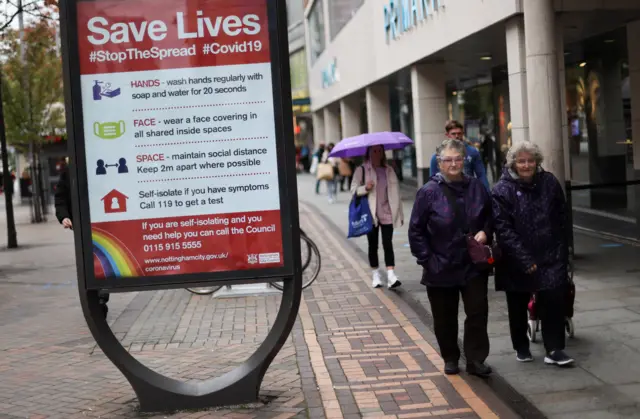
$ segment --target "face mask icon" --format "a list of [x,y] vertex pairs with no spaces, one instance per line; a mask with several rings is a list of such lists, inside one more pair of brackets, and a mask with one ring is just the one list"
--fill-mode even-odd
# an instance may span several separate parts
[[94,134],[98,137],[106,140],[110,140],[118,138],[125,133],[125,124],[123,120],[116,122],[103,122],[105,123],[94,122]]

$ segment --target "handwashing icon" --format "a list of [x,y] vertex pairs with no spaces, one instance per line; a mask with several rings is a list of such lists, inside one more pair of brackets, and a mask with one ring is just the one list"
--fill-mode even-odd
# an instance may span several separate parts
[[94,122],[94,134],[98,137],[103,139],[108,140],[116,139],[122,136],[125,132],[125,124],[123,120],[116,122],[103,122],[105,123]]
[[121,89],[119,88],[115,89],[111,89],[111,83],[106,83],[96,80],[95,79],[95,84],[93,87],[93,100],[101,100],[103,97],[112,98],[120,95]]

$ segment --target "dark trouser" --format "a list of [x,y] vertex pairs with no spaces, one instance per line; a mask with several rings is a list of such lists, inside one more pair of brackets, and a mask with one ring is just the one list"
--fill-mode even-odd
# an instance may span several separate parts
[[317,179],[316,184],[315,190],[316,194],[319,194],[320,190],[321,179]]
[[[561,286],[550,290],[538,291],[536,299],[536,313],[541,322],[543,342],[547,353],[557,350],[565,350],[565,314],[566,286]],[[529,349],[529,341],[527,335],[528,313],[527,309],[531,294],[526,292],[507,292],[507,299],[510,330],[513,348],[517,351]]]
[[[340,191],[342,191],[349,190],[351,186],[353,176],[351,175],[349,176],[342,176],[340,180]],[[346,189],[345,186],[345,181],[346,183]]]
[[368,257],[371,268],[376,269],[379,267],[378,249],[379,241],[379,230],[381,230],[382,236],[382,244],[384,252],[385,266],[388,267],[395,267],[395,260],[392,242],[393,232],[393,224],[380,225],[380,224],[374,227],[367,235],[368,243]]
[[445,362],[458,362],[460,355],[460,350],[458,344],[458,307],[460,293],[463,301],[466,318],[464,326],[464,334],[463,345],[467,363],[474,362],[484,362],[489,354],[490,345],[487,328],[488,320],[488,278],[485,274],[472,280],[463,287],[436,287],[426,286],[434,322],[434,330],[440,349],[442,357]]

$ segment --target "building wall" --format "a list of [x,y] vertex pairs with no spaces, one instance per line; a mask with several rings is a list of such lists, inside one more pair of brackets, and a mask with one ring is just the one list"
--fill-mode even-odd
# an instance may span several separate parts
[[[430,16],[416,23],[395,39],[391,39],[391,31],[385,27],[385,10],[390,10],[390,4],[397,3],[402,6],[404,0],[396,0],[391,3],[387,0],[368,0],[360,7],[351,20],[335,38],[332,43],[328,40],[324,51],[316,61],[310,64],[310,86],[312,101],[312,109],[316,110],[430,55],[470,35],[520,12],[520,0],[425,0],[432,10],[436,3],[437,11],[431,11]],[[334,62],[339,75],[338,79],[328,87],[323,87],[323,72],[329,70]],[[405,0],[410,8],[413,1],[421,8],[422,0]],[[398,27],[402,26],[401,16],[399,16]]]
[[[388,40],[385,28],[385,9],[389,9],[391,0],[366,0],[335,38],[330,40],[329,32],[330,20],[327,12],[324,17],[326,37],[324,52],[314,61],[309,60],[312,110],[317,110],[337,100],[369,85],[409,65],[426,58],[444,48],[523,11],[522,2],[527,0],[393,0],[395,4],[411,6],[414,2],[419,6],[426,2],[432,9],[435,2],[438,9],[427,18],[418,22],[396,40]],[[639,0],[555,0],[554,5],[557,12],[602,11],[638,10]],[[335,77],[330,86],[323,88],[323,71]],[[306,4],[306,15],[315,2],[310,0]],[[329,9],[324,0],[325,12]],[[403,26],[400,20],[397,26]]]

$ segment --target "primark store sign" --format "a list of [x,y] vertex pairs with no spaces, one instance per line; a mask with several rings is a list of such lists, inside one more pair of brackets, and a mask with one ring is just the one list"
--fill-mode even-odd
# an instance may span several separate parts
[[385,37],[387,43],[400,37],[402,34],[411,30],[418,25],[425,21],[444,7],[444,0],[390,0],[388,4],[384,6],[384,21]]

